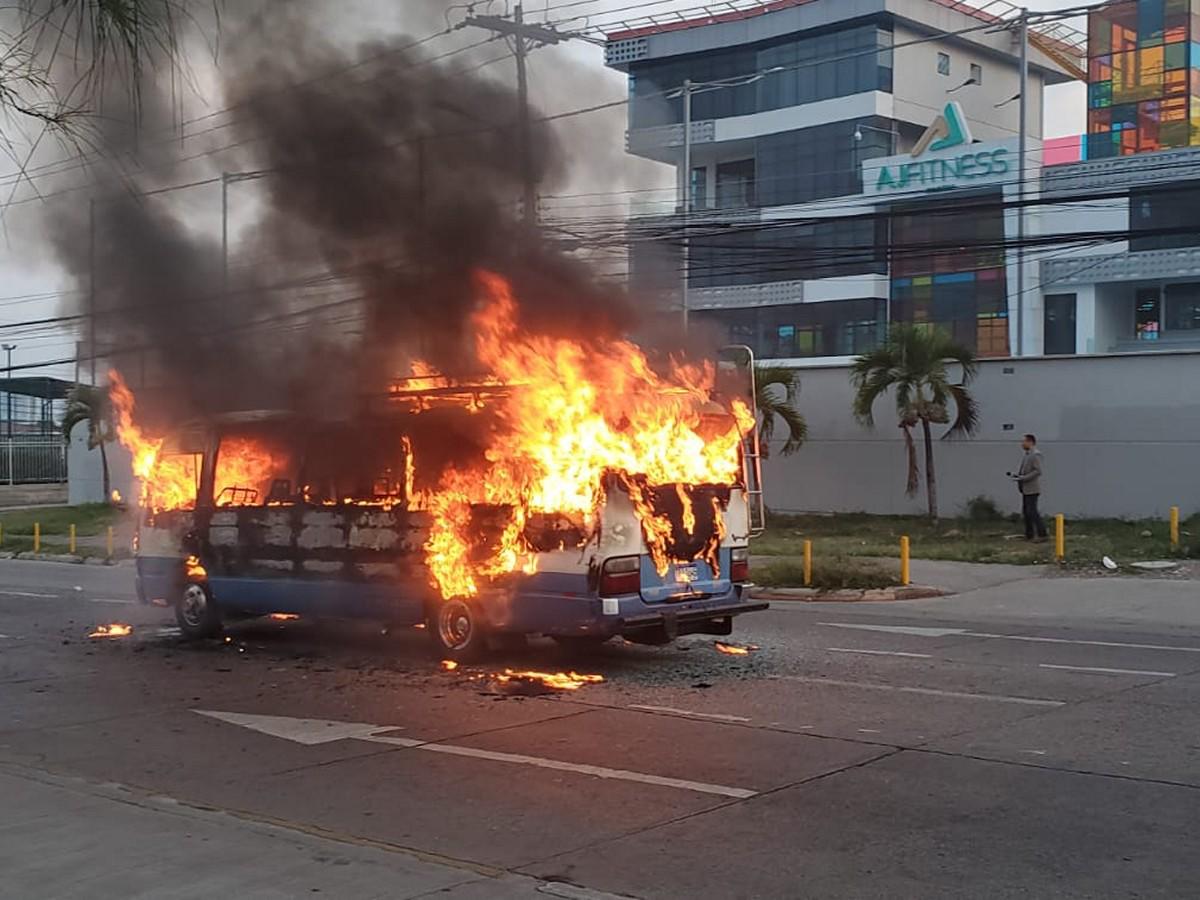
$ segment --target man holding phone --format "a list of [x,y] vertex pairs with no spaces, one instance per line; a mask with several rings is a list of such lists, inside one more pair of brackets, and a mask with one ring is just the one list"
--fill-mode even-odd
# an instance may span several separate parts
[[1039,501],[1041,489],[1040,481],[1043,473],[1042,454],[1037,448],[1037,440],[1034,434],[1024,434],[1022,442],[1024,453],[1019,469],[1016,473],[1008,472],[1008,476],[1014,479],[1022,496],[1022,511],[1024,520],[1026,540],[1034,540],[1043,541],[1047,539],[1047,529],[1039,511]]

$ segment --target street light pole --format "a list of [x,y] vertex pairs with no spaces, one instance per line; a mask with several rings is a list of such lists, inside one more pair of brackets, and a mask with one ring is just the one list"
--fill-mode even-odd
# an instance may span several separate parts
[[1020,57],[1020,69],[1018,175],[1017,233],[1017,263],[1016,356],[1024,356],[1025,253],[1025,211],[1024,206],[1026,179],[1027,129],[1029,71],[1028,8],[1022,8],[1019,23]]

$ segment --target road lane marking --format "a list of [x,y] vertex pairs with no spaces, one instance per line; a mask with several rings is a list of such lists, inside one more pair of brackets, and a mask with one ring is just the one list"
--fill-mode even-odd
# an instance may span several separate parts
[[419,745],[416,749],[459,756],[519,764],[592,776],[607,779],[615,779],[741,799],[747,799],[757,795],[756,791],[721,785],[677,779],[638,772],[568,762],[546,758],[512,754],[447,744],[428,743]]
[[1104,641],[1058,638],[1034,636],[965,632],[966,636],[982,638],[1051,643],[1152,650],[1200,653],[1200,647],[1191,647]]
[[1048,707],[1060,707],[1065,705],[1065,701],[1003,695],[960,692],[937,689],[907,686],[886,685],[877,683],[849,681],[808,676],[788,675],[779,675],[770,677],[812,684],[855,688],[888,692],[894,692],[962,699],[999,702]]
[[344,722],[192,709],[194,713],[279,738],[310,746],[342,740],[352,739],[416,750],[548,769],[607,779],[620,780],[746,800],[757,795],[757,791],[735,787],[659,776],[646,773],[575,763],[559,760],[400,737],[382,733],[399,730],[399,726]]
[[831,647],[826,649],[828,652],[885,656],[891,656],[909,658],[928,659],[933,658],[928,654],[916,653],[897,651]]
[[110,604],[131,605],[137,602],[133,600],[112,598],[89,598],[89,602],[98,603]]
[[908,626],[897,626],[823,622],[818,622],[819,626],[880,632],[892,634],[901,634],[926,637],[942,637],[966,634],[966,629]]
[[734,715],[698,712],[663,706],[632,704],[627,708],[644,711],[668,713],[688,717],[692,717],[732,722],[751,722],[749,718]]
[[1144,676],[1171,677],[1176,677],[1178,673],[1155,671],[1133,670],[1114,668],[1048,664],[1039,664],[1040,668],[1071,671],[1089,673]]
[[967,629],[906,626],[873,625],[852,623],[818,622],[819,626],[871,631],[893,634],[901,634],[933,638],[952,636],[1077,645],[1196,653],[1200,653],[1200,647],[1195,647],[1062,638],[1027,635],[973,632]]
[[33,592],[10,590],[0,590],[0,595],[7,596],[27,598],[46,599],[57,599],[59,595]]

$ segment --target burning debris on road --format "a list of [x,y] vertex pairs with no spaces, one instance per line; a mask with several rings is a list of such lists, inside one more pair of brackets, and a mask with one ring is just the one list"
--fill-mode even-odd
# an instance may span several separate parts
[[115,623],[98,625],[88,636],[90,638],[121,638],[130,636],[133,631],[133,626],[126,624]]
[[740,645],[719,641],[715,641],[714,646],[717,651],[726,655],[739,656],[746,656],[761,649],[755,645]]

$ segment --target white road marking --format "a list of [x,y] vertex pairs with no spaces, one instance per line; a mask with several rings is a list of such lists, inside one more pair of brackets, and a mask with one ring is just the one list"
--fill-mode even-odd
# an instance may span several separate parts
[[394,726],[224,712],[194,709],[197,714],[280,738],[311,746],[346,739],[353,739],[436,753],[537,767],[607,779],[614,779],[741,799],[753,798],[758,792],[742,788],[678,779],[631,771],[469,747],[404,738],[380,733],[397,730]]
[[57,599],[58,595],[54,594],[9,590],[0,590],[0,595],[7,596],[27,598],[46,599]]
[[692,717],[734,722],[750,722],[749,718],[733,715],[697,712],[676,708],[661,706],[631,704],[628,708],[637,710],[668,713],[688,717]]
[[1178,673],[1155,671],[1133,670],[1114,668],[1045,664],[1039,664],[1040,668],[1102,674],[1168,677],[1176,677]]
[[498,752],[469,747],[431,743],[421,745],[415,749],[425,750],[459,756],[520,764],[587,775],[607,779],[615,779],[742,799],[747,799],[757,795],[756,791],[720,785],[671,778],[631,771],[568,762],[544,758]]
[[825,649],[829,652],[886,656],[890,656],[910,658],[927,659],[933,658],[928,654],[916,653],[896,651],[830,647]]
[[307,745],[316,745],[346,739],[372,736],[381,731],[395,730],[395,727],[363,723],[357,723],[213,711],[196,709],[196,713],[276,737]]
[[133,600],[112,598],[89,598],[89,601],[95,603],[113,604],[128,605],[132,605],[137,602]]
[[1195,647],[1062,638],[1025,635],[974,632],[967,629],[906,626],[874,625],[851,623],[818,622],[819,626],[842,628],[926,637],[964,636],[965,637],[1105,647],[1200,653],[1200,647]]
[[807,683],[872,690],[985,701],[1002,702],[1037,706],[1058,707],[1065,705],[1063,701],[1035,698],[990,694],[960,692],[929,688],[889,685],[866,682],[859,682],[798,675],[780,675],[771,677]]
[[961,635],[967,633],[965,629],[910,626],[895,626],[846,623],[818,622],[819,626],[841,628],[928,637],[942,637],[956,635]]
[[1165,651],[1172,651],[1194,653],[1200,653],[1200,647],[1191,647],[1149,644],[1103,641],[1071,639],[1033,636],[984,633],[964,632],[967,636],[983,638],[1000,639],[1022,641],[1081,645],[1090,646],[1111,647]]

